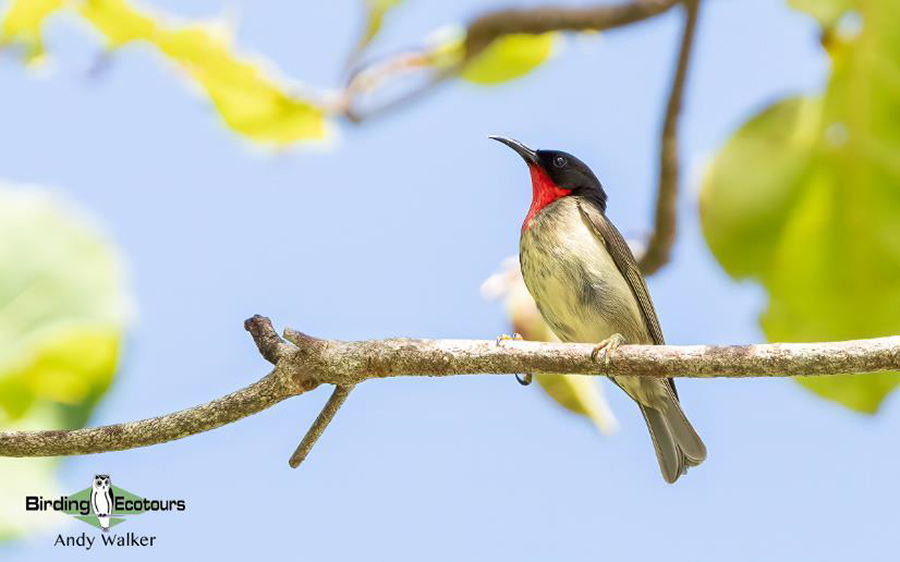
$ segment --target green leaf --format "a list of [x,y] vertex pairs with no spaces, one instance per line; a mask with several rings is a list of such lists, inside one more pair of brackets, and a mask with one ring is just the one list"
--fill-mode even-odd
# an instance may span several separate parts
[[795,9],[806,12],[815,18],[822,24],[827,27],[832,25],[849,9],[855,4],[854,0],[788,0],[788,4]]
[[42,28],[47,18],[62,8],[65,0],[13,0],[2,17],[0,24],[0,46],[18,42],[25,47],[27,59],[31,62],[36,61],[42,57],[45,51],[42,34]]
[[49,15],[61,9],[73,10],[104,37],[108,49],[118,49],[134,42],[145,42],[151,44],[189,76],[209,98],[229,128],[251,140],[275,146],[284,146],[300,141],[317,141],[329,138],[329,129],[323,104],[316,101],[298,85],[274,76],[267,61],[239,55],[231,44],[229,34],[219,26],[195,23],[191,24],[169,23],[170,18],[137,10],[124,0],[15,0],[0,22],[0,44],[15,42],[25,45],[32,60],[43,54],[42,24]]
[[109,48],[118,48],[135,41],[149,42],[186,71],[208,95],[225,122],[230,128],[252,140],[279,146],[305,140],[319,140],[327,137],[324,109],[307,97],[291,91],[288,85],[280,83],[265,72],[263,63],[240,57],[233,51],[225,34],[209,25],[196,24],[184,26],[167,26],[159,16],[152,17],[133,8],[123,0],[85,0],[80,6],[80,14],[106,37]]
[[484,85],[492,85],[519,78],[529,73],[548,59],[552,51],[555,34],[551,33],[537,34],[513,34],[504,36],[494,41],[470,62],[462,71],[462,77],[472,83]]
[[[82,213],[47,190],[0,185],[0,427],[7,429],[69,429],[83,426],[93,407],[106,391],[115,372],[130,305],[125,293],[122,270],[118,254]],[[23,518],[20,507],[5,510],[2,506],[21,506],[23,493],[54,494],[56,459],[0,459],[0,540],[43,526],[55,524],[49,518]]]
[[782,228],[791,213],[808,167],[816,136],[820,130],[821,103],[815,99],[789,98],[768,108],[743,126],[717,155],[705,178],[700,201],[703,226],[708,244],[724,269],[735,278],[750,277],[769,266],[773,249],[779,243]]
[[66,416],[68,427],[77,427],[85,421],[83,407],[93,405],[108,387],[116,367],[129,305],[123,289],[122,271],[118,256],[107,240],[75,209],[41,189],[0,186],[0,348],[0,425],[23,418],[33,408],[49,402],[57,406],[57,411]]
[[600,382],[597,377],[577,375],[538,375],[536,379],[545,393],[561,406],[574,413],[588,418],[602,434],[614,433],[618,426],[615,417],[610,409],[600,386]]
[[385,17],[389,11],[399,5],[401,0],[365,0],[366,14],[366,22],[364,31],[352,53],[349,58],[349,63],[351,64],[356,61],[378,34],[383,24]]
[[[810,341],[839,340],[900,334],[900,169],[900,137],[896,125],[900,120],[900,39],[893,22],[900,21],[900,2],[881,0],[859,6],[863,26],[856,35],[838,34],[828,43],[834,71],[823,98],[792,98],[776,103],[746,123],[717,156],[702,186],[701,217],[706,240],[720,264],[735,278],[750,278],[764,285],[770,300],[760,322],[769,341]],[[797,379],[800,383],[821,396],[862,412],[875,412],[885,396],[900,382],[897,372],[867,375]]]

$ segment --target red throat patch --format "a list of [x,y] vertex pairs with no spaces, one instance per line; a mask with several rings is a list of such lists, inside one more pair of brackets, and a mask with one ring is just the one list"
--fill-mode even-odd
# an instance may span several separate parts
[[561,188],[557,186],[545,171],[539,166],[535,164],[528,164],[532,180],[533,193],[532,202],[522,227],[523,232],[528,229],[532,221],[543,208],[557,200],[571,193],[571,190]]

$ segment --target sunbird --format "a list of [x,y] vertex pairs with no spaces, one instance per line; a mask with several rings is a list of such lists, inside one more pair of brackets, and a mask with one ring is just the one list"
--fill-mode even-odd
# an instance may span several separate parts
[[[555,150],[533,150],[513,139],[490,136],[509,147],[525,160],[530,172],[532,187],[532,202],[521,228],[519,258],[524,281],[544,319],[562,341],[598,343],[592,356],[608,364],[612,352],[622,343],[664,345],[665,341],[645,280],[629,247],[620,233],[606,215],[607,195],[600,181],[585,163],[568,153]],[[707,456],[707,448],[682,411],[674,381],[670,378],[615,376],[609,378],[638,404],[648,428],[665,482],[673,483],[690,467],[700,465]]]

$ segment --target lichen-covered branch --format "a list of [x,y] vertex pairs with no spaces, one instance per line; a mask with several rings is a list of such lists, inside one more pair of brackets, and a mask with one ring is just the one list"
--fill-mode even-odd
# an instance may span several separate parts
[[778,377],[861,373],[900,369],[900,336],[827,343],[760,344],[733,346],[692,345],[688,346],[623,345],[614,352],[608,367],[590,358],[595,344],[554,343],[525,341],[393,339],[356,342],[330,341],[316,353],[313,369],[321,382],[342,385],[356,384],[371,379],[404,376],[448,376],[470,374],[512,374],[526,372],[537,374],[567,373],[589,375],[707,378]]
[[[402,376],[450,376],[468,374],[510,375],[523,372],[542,374],[567,373],[590,375],[666,377],[755,377],[854,374],[900,369],[900,336],[829,343],[766,344],[733,346],[675,346],[623,345],[612,354],[609,366],[591,359],[593,344],[553,343],[518,341],[393,339],[350,342],[317,339],[289,329],[285,330],[286,342],[277,336],[267,318],[256,316],[245,323],[263,355],[276,365],[273,371],[254,384],[207,404],[140,421],[68,431],[0,431],[0,456],[20,457],[74,455],[129,449],[173,440],[228,424],[267,408],[287,398],[304,393],[323,383],[340,387],[314,427],[324,429],[353,386],[366,380]],[[322,433],[316,430],[309,445]],[[300,446],[301,457],[309,449]]]
[[255,316],[245,322],[245,329],[251,333],[262,356],[277,366],[268,375],[242,389],[207,403],[157,417],[111,425],[66,431],[60,430],[36,431],[0,431],[0,456],[23,457],[82,455],[142,447],[172,441],[220,427],[266,409],[288,398],[315,389],[320,383],[307,371],[294,365],[289,372],[278,366],[286,356],[296,356],[301,351],[279,337],[268,318]]
[[289,397],[300,393],[291,390],[276,370],[262,379],[240,390],[203,405],[192,407],[162,416],[125,423],[67,431],[10,431],[0,432],[0,456],[17,457],[36,457],[89,454],[142,447],[171,441],[220,427],[268,408]]

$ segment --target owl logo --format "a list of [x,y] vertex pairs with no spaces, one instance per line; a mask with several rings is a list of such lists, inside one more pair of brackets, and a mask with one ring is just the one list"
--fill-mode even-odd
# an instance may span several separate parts
[[91,494],[91,506],[103,532],[108,532],[110,525],[110,517],[113,507],[113,494],[111,481],[109,475],[97,475],[92,479]]

